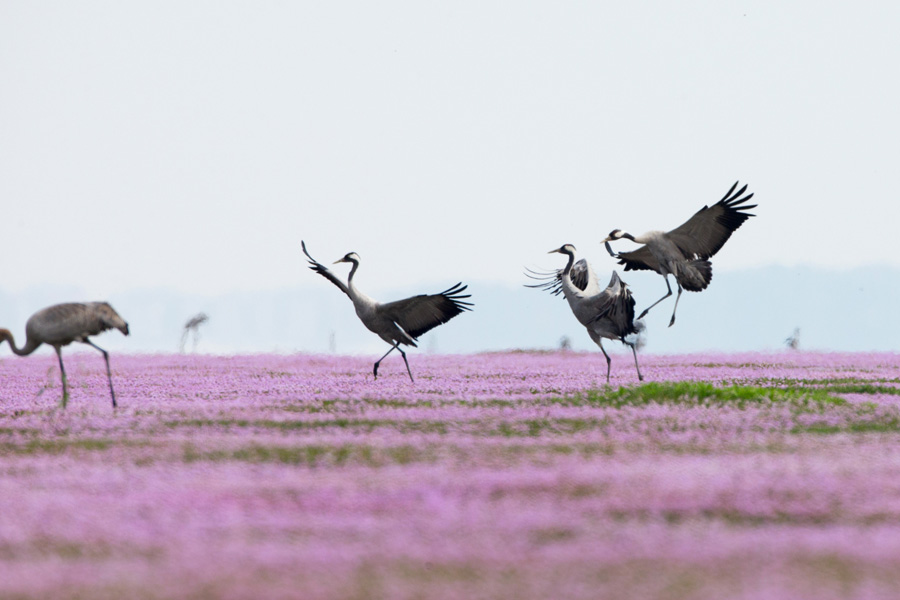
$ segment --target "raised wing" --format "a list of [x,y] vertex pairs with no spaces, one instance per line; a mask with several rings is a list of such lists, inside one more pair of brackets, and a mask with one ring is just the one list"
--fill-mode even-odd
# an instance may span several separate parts
[[[545,290],[555,295],[560,295],[562,292],[562,269],[546,272],[542,272],[536,271],[526,268],[526,276],[535,280],[542,281],[542,283],[534,284],[525,284],[525,287]],[[582,291],[586,290],[589,279],[589,267],[586,259],[579,259],[573,266],[570,272],[570,277],[574,285]]]
[[400,326],[411,338],[416,338],[435,327],[448,321],[460,313],[471,309],[472,303],[461,300],[472,296],[468,294],[462,294],[468,287],[459,283],[450,288],[438,294],[428,295],[421,295],[381,305],[382,313]]
[[750,217],[754,215],[743,211],[755,208],[757,205],[745,204],[753,197],[753,193],[741,197],[748,187],[745,185],[735,192],[739,182],[735,183],[722,199],[711,207],[705,206],[696,213],[685,223],[666,234],[688,258],[708,259],[717,253],[734,232]]
[[634,323],[634,311],[635,301],[628,287],[619,277],[617,273],[613,271],[609,285],[599,297],[603,298],[602,310],[595,320],[606,318],[612,321],[615,325],[615,330],[620,333],[622,339],[643,329],[643,323]]
[[313,259],[308,252],[305,245],[305,241],[301,240],[301,244],[303,252],[309,260],[310,266],[309,268],[327,279],[343,291],[346,295],[350,296],[348,287],[332,272],[326,267]]

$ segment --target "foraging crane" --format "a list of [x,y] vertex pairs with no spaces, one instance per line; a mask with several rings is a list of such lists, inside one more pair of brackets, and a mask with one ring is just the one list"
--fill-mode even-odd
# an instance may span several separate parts
[[323,276],[335,285],[350,298],[354,305],[357,315],[366,327],[392,346],[373,366],[373,375],[377,379],[378,368],[382,360],[395,349],[399,351],[405,363],[410,379],[414,382],[405,352],[400,348],[401,344],[417,347],[417,338],[433,328],[448,321],[464,311],[471,310],[472,303],[461,300],[472,296],[462,293],[468,287],[459,283],[438,294],[416,296],[385,304],[380,303],[360,292],[353,283],[353,278],[359,265],[360,257],[354,252],[349,253],[334,263],[351,263],[352,267],[348,276],[346,285],[341,281],[326,267],[313,259],[306,249],[305,242],[301,241],[302,249],[310,263],[310,269]]
[[125,336],[129,335],[128,325],[107,302],[90,302],[88,303],[66,303],[50,306],[39,311],[30,317],[26,323],[26,340],[23,348],[18,348],[10,331],[6,329],[0,329],[0,343],[7,340],[13,352],[22,357],[30,354],[43,344],[53,346],[58,356],[63,390],[62,405],[65,409],[69,398],[67,380],[61,352],[62,347],[77,341],[92,346],[101,352],[105,359],[113,408],[117,405],[112,383],[108,352],[92,342],[89,337],[114,328],[120,330]]
[[557,272],[527,274],[534,279],[544,279],[545,283],[526,286],[544,289],[556,295],[563,293],[573,313],[580,323],[585,326],[591,339],[599,346],[607,361],[607,382],[609,383],[611,367],[611,360],[602,344],[602,338],[618,340],[632,349],[636,368],[639,380],[643,380],[637,360],[635,344],[626,340],[626,336],[639,333],[643,328],[643,323],[634,323],[634,308],[635,302],[629,289],[614,270],[606,290],[601,290],[596,275],[585,259],[575,262],[575,247],[570,244],[566,244],[548,253],[562,253],[569,257],[566,266]]
[[[754,215],[740,211],[754,209],[757,205],[745,205],[754,195],[741,196],[747,188],[747,184],[735,193],[737,181],[721,200],[711,207],[705,206],[679,227],[669,232],[651,231],[639,236],[634,236],[619,229],[613,230],[603,242],[610,255],[619,260],[619,264],[625,265],[625,270],[649,270],[657,272],[664,277],[668,290],[666,294],[643,311],[637,319],[641,319],[656,305],[673,294],[668,279],[669,273],[675,277],[678,293],[669,326],[674,324],[678,302],[683,289],[699,292],[707,288],[712,279],[712,264],[707,260],[718,252],[736,229],[746,220]],[[624,238],[645,245],[634,251],[614,253],[608,242]]]

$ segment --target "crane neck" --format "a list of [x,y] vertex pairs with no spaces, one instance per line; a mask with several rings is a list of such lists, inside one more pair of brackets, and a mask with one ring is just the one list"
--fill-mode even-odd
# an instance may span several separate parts
[[29,355],[37,349],[41,344],[41,342],[35,342],[31,339],[26,337],[26,343],[24,347],[20,348],[17,347],[12,333],[6,329],[0,329],[0,345],[4,341],[8,341],[10,348],[16,355],[23,356]]
[[563,270],[562,275],[566,277],[570,275],[571,268],[573,267],[575,259],[574,253],[570,252],[564,252],[568,257],[568,261],[566,265]]
[[359,266],[359,262],[355,260],[350,260],[352,266],[347,279],[347,286],[349,290],[351,299],[355,302],[360,295],[353,281],[356,272]]
[[359,262],[354,260],[351,260],[352,267],[348,275],[348,285],[351,282],[359,266]]
[[636,243],[645,244],[649,243],[659,236],[662,232],[649,231],[642,234],[636,236],[626,232],[622,234],[621,238],[630,240]]

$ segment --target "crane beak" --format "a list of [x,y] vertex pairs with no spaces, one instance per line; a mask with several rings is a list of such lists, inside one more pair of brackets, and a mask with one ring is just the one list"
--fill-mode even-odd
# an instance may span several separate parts
[[557,247],[557,249],[554,249],[548,252],[548,254],[556,253],[560,253],[560,251]]

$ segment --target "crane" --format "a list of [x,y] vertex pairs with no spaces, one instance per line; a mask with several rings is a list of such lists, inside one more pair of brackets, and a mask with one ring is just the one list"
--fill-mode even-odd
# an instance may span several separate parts
[[472,303],[464,301],[471,294],[462,294],[468,287],[459,283],[438,294],[416,296],[384,304],[378,302],[359,291],[352,280],[359,266],[360,258],[355,252],[350,252],[333,264],[350,262],[351,266],[346,285],[331,271],[311,257],[306,248],[305,242],[301,240],[302,249],[310,264],[309,268],[329,280],[350,298],[354,305],[357,315],[366,327],[390,345],[390,349],[374,364],[373,375],[376,380],[380,363],[393,349],[399,351],[405,363],[410,380],[414,382],[405,352],[400,348],[401,344],[416,347],[418,337],[437,326],[446,322],[465,311],[471,310]]
[[575,247],[569,243],[548,252],[568,255],[568,262],[563,269],[547,273],[539,273],[532,271],[528,276],[534,279],[544,280],[544,283],[525,286],[549,291],[555,295],[563,294],[577,320],[585,327],[592,340],[599,346],[607,361],[607,384],[610,378],[611,360],[601,343],[603,338],[618,340],[632,349],[638,379],[643,380],[637,358],[635,344],[626,340],[627,336],[639,333],[644,327],[643,323],[634,323],[634,299],[627,286],[614,270],[607,288],[601,290],[596,276],[588,262],[584,259],[575,262]]
[[180,352],[184,352],[185,343],[190,333],[193,332],[193,346],[195,352],[199,337],[199,326],[205,323],[210,319],[205,312],[200,312],[191,318],[185,323],[183,332],[180,343]]
[[[722,199],[711,207],[705,206],[679,227],[668,232],[651,231],[639,236],[634,236],[619,229],[614,229],[603,242],[609,254],[619,260],[619,264],[625,265],[625,270],[650,270],[661,274],[666,281],[667,293],[643,311],[637,319],[641,319],[658,303],[672,295],[668,274],[675,277],[678,293],[669,326],[674,324],[678,302],[683,289],[699,292],[707,288],[712,278],[712,264],[708,259],[715,255],[735,231],[750,217],[756,216],[742,211],[754,208],[758,205],[746,205],[754,193],[741,197],[747,189],[747,184],[735,192],[739,182],[735,183]],[[614,253],[608,242],[624,238],[644,245],[635,251]]]
[[129,326],[107,302],[89,302],[87,303],[63,303],[44,308],[31,316],[26,323],[26,341],[22,348],[17,347],[12,333],[7,329],[0,329],[0,343],[7,340],[14,354],[21,356],[28,356],[44,343],[54,348],[58,356],[63,390],[62,407],[66,407],[69,397],[67,380],[61,352],[62,347],[75,342],[80,342],[92,346],[102,353],[105,360],[113,409],[117,407],[111,376],[108,352],[92,342],[89,337],[111,329],[117,329],[127,336],[129,332]]

